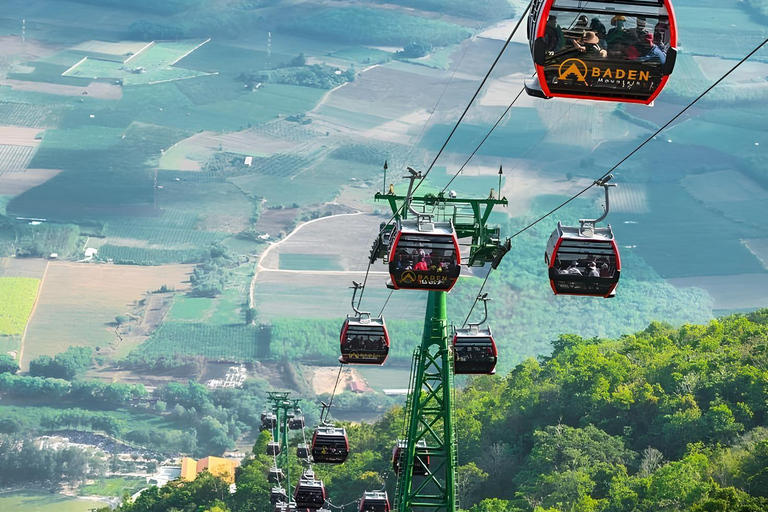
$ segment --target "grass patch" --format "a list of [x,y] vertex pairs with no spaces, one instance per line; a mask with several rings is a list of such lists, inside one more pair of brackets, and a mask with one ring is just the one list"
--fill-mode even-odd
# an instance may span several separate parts
[[306,254],[279,254],[279,268],[287,270],[307,270],[330,271],[339,271],[344,269],[337,257],[328,255]]
[[93,495],[94,496],[100,496],[121,497],[126,493],[132,494],[148,486],[145,479],[138,477],[111,477],[99,480],[91,484],[84,485],[79,488],[78,493],[83,496]]
[[124,62],[118,62],[93,58],[87,58],[76,66],[66,71],[63,78],[70,77],[93,79],[101,79],[108,78],[119,80],[126,85],[142,85],[193,78],[207,73],[193,70],[172,66],[186,54],[191,52],[204,41],[190,41],[162,42],[155,44]]
[[23,490],[21,491],[13,491],[0,494],[0,510],[22,512],[87,512],[99,505],[90,500],[86,500],[74,498],[57,494],[52,494],[47,491]]
[[5,336],[22,334],[31,313],[40,282],[39,278],[3,277],[0,281],[0,315],[0,334]]
[[331,53],[332,57],[343,59],[359,64],[371,65],[386,62],[391,59],[393,54],[389,52],[373,48],[369,48],[364,46],[352,46],[354,47],[345,48],[335,52]]
[[413,16],[400,11],[359,8],[335,8],[320,10],[314,14],[298,17],[282,25],[282,30],[308,37],[320,39],[329,39],[349,44],[380,45],[384,46],[391,45],[403,46],[415,40],[426,41],[435,46],[445,46],[457,43],[470,36],[470,31],[462,27],[449,23]]

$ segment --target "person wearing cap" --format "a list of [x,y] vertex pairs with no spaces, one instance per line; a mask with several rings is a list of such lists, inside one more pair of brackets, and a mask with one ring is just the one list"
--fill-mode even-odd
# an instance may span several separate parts
[[606,41],[609,45],[614,43],[623,41],[626,37],[626,32],[624,26],[627,19],[623,16],[617,15],[612,18],[610,22],[613,28],[609,30],[606,36]]
[[638,16],[636,20],[636,27],[631,29],[627,31],[632,40],[637,41],[643,41],[648,33],[646,26],[646,18],[644,17]]
[[597,268],[595,262],[590,261],[587,266],[588,276],[591,277],[600,277],[600,273]]
[[573,260],[565,271],[561,271],[560,273],[565,274],[582,275],[582,273],[578,267],[578,262],[575,260]]
[[580,52],[584,53],[584,57],[603,58],[607,57],[607,51],[601,48],[599,39],[595,33],[591,31],[587,31],[580,41],[573,40],[573,44]]
[[639,61],[657,61],[664,65],[666,60],[666,55],[659,46],[654,43],[654,39],[652,34],[646,33],[643,39],[634,45],[637,49],[640,56],[636,59]]

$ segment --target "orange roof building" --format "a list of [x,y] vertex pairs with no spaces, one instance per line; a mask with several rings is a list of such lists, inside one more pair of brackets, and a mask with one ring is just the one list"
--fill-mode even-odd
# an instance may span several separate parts
[[221,478],[229,484],[233,484],[235,480],[235,468],[238,464],[234,461],[218,457],[211,456],[197,461],[187,457],[183,458],[180,478],[185,481],[191,481],[195,479],[198,474],[204,470],[208,470],[213,475]]

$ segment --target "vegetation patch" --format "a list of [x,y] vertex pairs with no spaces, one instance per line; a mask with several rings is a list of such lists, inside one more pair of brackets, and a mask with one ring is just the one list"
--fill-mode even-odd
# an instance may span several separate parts
[[344,43],[370,45],[392,45],[403,46],[415,40],[423,41],[436,46],[445,46],[457,43],[471,36],[470,30],[450,23],[413,16],[398,11],[358,8],[335,8],[320,11],[312,16],[302,16],[284,24],[281,29],[307,37],[322,39],[332,39]]
[[5,336],[22,334],[31,313],[41,280],[33,278],[11,277],[0,277],[0,313],[0,335]]

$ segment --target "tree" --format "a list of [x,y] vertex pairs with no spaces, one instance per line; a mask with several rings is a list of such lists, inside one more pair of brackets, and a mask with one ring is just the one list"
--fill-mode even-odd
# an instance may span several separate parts
[[18,364],[15,359],[12,358],[6,354],[0,354],[0,374],[5,373],[17,374],[19,368]]

